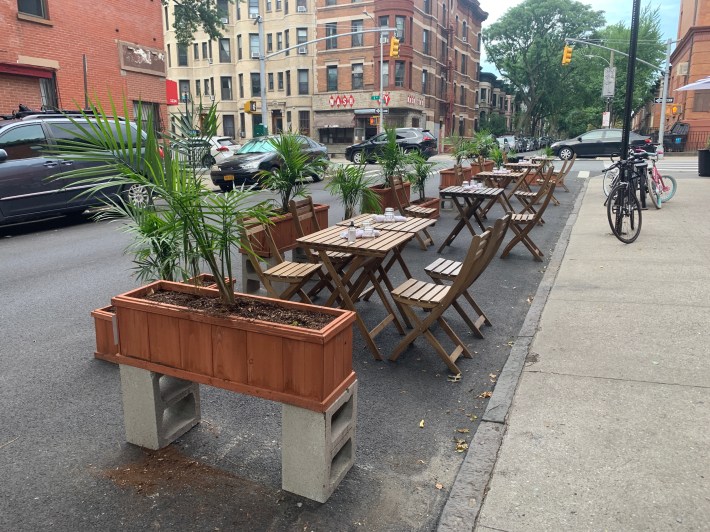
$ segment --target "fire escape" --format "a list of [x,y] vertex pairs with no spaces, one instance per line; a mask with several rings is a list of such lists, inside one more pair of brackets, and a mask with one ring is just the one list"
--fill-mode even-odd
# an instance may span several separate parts
[[442,97],[444,99],[443,108],[445,131],[449,134],[453,133],[454,127],[452,115],[454,110],[454,84],[455,66],[452,58],[454,39],[454,28],[452,24],[449,24],[446,31],[447,35],[446,44],[445,64],[442,68],[442,76],[446,80],[445,91]]

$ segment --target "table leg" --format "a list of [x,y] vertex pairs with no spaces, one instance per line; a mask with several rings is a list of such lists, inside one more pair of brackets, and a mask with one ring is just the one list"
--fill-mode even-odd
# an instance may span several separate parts
[[465,225],[470,229],[471,234],[475,236],[475,230],[471,224],[470,221],[471,216],[475,216],[476,220],[482,228],[483,227],[480,219],[474,214],[481,202],[480,201],[476,202],[468,203],[465,208],[460,202],[458,197],[452,196],[452,201],[459,212],[459,220],[454,228],[444,241],[436,253],[441,253],[446,246],[450,246],[463,228]]

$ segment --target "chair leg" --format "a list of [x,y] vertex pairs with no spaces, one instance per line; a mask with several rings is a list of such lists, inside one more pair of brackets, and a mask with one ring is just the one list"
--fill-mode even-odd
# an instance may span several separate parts
[[[461,352],[452,359],[452,362],[456,363],[456,360],[460,354],[463,354],[464,358],[473,358],[472,354],[465,344],[453,330],[445,320],[443,317],[441,317],[437,320],[440,326],[449,337],[456,346],[461,348]],[[452,357],[454,353],[458,351],[456,348],[449,357]]]
[[472,334],[478,338],[482,339],[485,337],[480,330],[467,314],[457,301],[452,302],[453,307],[458,313],[462,319],[468,326]]
[[462,293],[471,306],[479,316],[479,320],[477,322],[483,317],[483,323],[488,326],[492,326],[492,324],[488,318],[482,310],[475,301],[468,291],[467,289]]

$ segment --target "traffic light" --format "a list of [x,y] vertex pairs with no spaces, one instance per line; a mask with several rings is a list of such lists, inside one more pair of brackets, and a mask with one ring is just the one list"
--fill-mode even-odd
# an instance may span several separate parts
[[681,113],[682,111],[682,106],[679,104],[671,104],[666,106],[666,115],[676,115]]
[[562,61],[562,65],[568,65],[571,61],[573,49],[570,45],[565,45],[563,51]]
[[257,106],[256,101],[252,100],[248,101],[246,101],[244,105],[244,112],[249,113],[256,113],[257,111]]
[[396,37],[392,37],[390,44],[390,54],[389,52],[390,57],[396,58],[399,57],[399,48],[400,42],[398,38]]

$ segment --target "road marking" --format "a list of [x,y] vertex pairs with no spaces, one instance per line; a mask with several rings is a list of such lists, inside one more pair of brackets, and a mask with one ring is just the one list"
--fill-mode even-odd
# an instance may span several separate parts
[[586,178],[590,177],[590,171],[579,171],[577,177],[580,178]]

